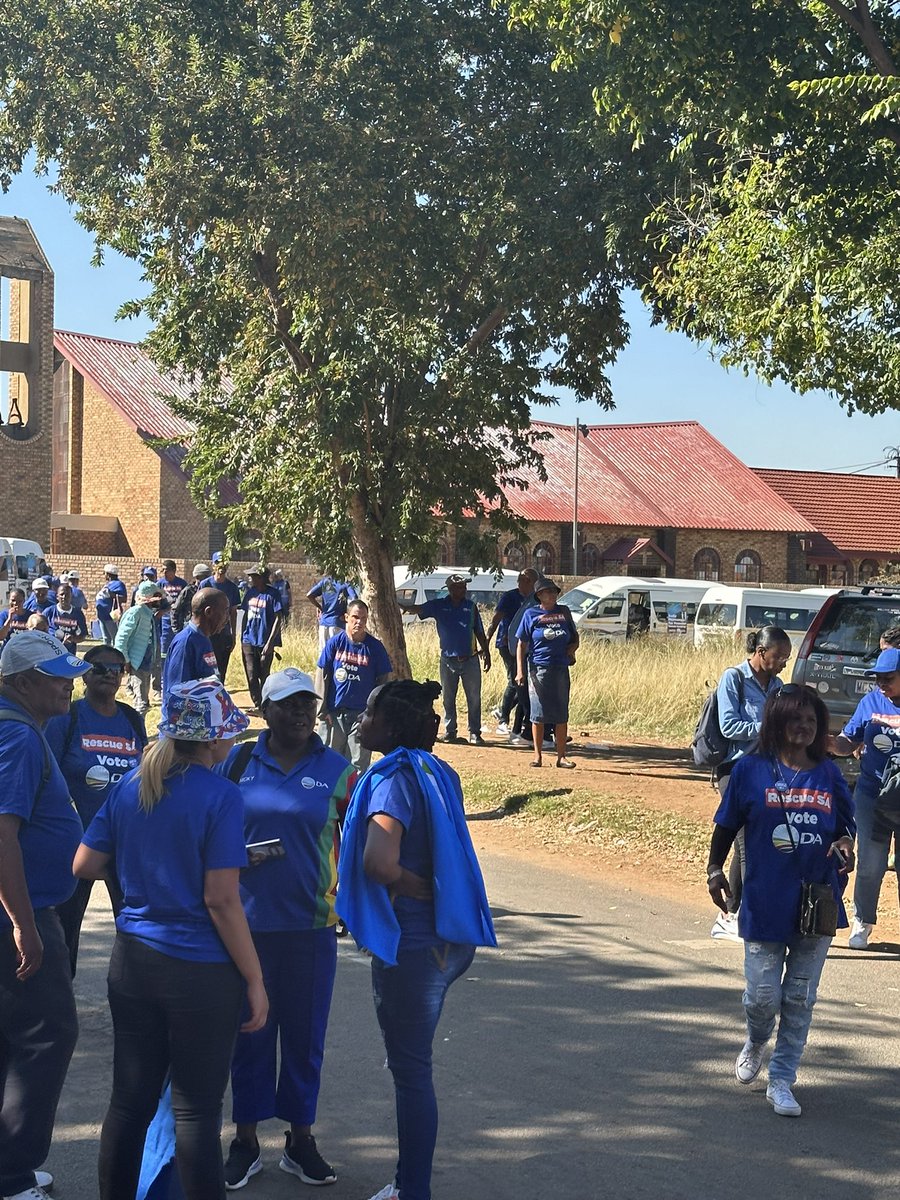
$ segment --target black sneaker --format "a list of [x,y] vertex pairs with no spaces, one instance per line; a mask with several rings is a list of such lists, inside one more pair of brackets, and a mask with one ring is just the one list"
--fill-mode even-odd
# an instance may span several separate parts
[[258,1142],[253,1144],[234,1139],[231,1144],[228,1156],[224,1166],[225,1184],[227,1190],[236,1190],[245,1186],[251,1177],[261,1172],[262,1166],[260,1148]]
[[337,1176],[332,1166],[327,1163],[318,1152],[314,1135],[301,1135],[293,1139],[289,1130],[285,1132],[285,1149],[279,1164],[280,1169],[296,1176],[304,1183],[315,1186],[329,1185],[337,1182]]
[[470,745],[483,746],[487,745],[481,735],[476,733],[469,733],[468,742]]

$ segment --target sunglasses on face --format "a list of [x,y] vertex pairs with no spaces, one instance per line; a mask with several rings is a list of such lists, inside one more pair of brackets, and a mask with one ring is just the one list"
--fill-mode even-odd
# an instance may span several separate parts
[[90,673],[98,677],[116,676],[124,674],[125,668],[124,664],[110,664],[96,663],[92,665]]

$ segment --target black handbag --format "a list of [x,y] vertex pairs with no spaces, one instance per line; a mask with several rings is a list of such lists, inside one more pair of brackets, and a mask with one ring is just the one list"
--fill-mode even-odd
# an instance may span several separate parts
[[[798,932],[803,936],[835,937],[839,912],[831,884],[810,882],[801,880],[801,897],[798,918]],[[776,767],[777,775],[776,790],[784,817],[793,855],[798,853],[794,828],[788,819],[781,789],[777,786],[778,782],[784,783]]]

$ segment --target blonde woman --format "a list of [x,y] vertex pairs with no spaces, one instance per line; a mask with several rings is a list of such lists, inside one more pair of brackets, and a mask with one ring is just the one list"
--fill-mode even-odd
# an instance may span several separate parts
[[114,1028],[114,1087],[101,1135],[99,1173],[101,1200],[133,1200],[138,1186],[144,1140],[166,1077],[170,1072],[176,1131],[176,1163],[186,1200],[224,1200],[225,1186],[219,1139],[222,1100],[245,995],[250,1014],[242,1028],[249,1033],[262,1027],[269,1009],[260,967],[239,896],[239,871],[246,863],[241,795],[236,785],[211,770],[226,757],[233,741],[249,724],[217,679],[178,684],[166,694],[159,741],[148,749],[140,765],[120,782],[92,822],[77,853],[73,869],[80,879],[102,877],[113,857],[124,899],[109,971],[108,992]]

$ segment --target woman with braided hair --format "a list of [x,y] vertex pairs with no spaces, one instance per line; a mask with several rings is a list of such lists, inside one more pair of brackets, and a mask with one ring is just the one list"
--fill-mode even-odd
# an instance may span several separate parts
[[360,780],[351,799],[344,830],[339,871],[338,911],[359,944],[371,952],[375,1007],[395,1085],[399,1149],[395,1178],[371,1200],[431,1200],[430,1180],[437,1130],[437,1107],[432,1078],[432,1043],[448,988],[470,967],[477,945],[497,946],[482,879],[465,821],[461,785],[455,771],[431,753],[440,720],[432,707],[441,690],[437,683],[397,679],[372,691],[359,731],[361,745],[384,755]]

